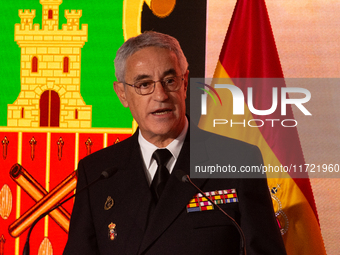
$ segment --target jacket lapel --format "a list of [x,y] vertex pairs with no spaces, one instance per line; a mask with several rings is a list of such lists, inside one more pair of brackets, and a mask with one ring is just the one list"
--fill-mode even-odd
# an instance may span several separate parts
[[115,202],[114,206],[102,220],[104,226],[103,229],[107,230],[107,224],[111,222],[113,218],[117,216],[121,218],[125,218],[132,223],[128,224],[130,228],[129,230],[125,229],[129,234],[126,236],[127,240],[133,240],[133,246],[130,242],[126,242],[125,250],[127,251],[127,254],[136,254],[143,238],[147,223],[150,205],[152,197],[146,178],[143,168],[142,159],[137,137],[138,137],[138,132],[135,133],[129,146],[124,147],[124,151],[120,151],[123,156],[119,162],[114,163],[119,169],[113,180],[109,182],[106,187],[101,190],[105,190],[105,195],[116,194],[113,198]]
[[[176,171],[181,170],[190,176],[190,135],[189,129],[178,159],[175,166],[157,205],[154,210],[146,230],[141,248],[138,252],[142,253],[155,241],[159,238],[166,229],[170,226],[180,213],[186,210],[186,206],[188,203],[197,192],[195,188],[188,183],[181,182],[176,176]],[[199,142],[199,155],[202,161],[207,160],[207,155],[205,151],[204,143]],[[203,186],[207,179],[195,179],[194,183],[199,187]]]

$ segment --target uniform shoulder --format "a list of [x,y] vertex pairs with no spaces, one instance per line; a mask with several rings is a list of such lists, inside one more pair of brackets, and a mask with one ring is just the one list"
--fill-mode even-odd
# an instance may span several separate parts
[[249,150],[254,151],[259,151],[259,148],[255,145],[233,138],[217,134],[203,130],[199,129],[192,132],[191,133],[191,141],[193,141],[192,139],[196,139],[197,141],[201,141],[209,145],[214,147],[227,149],[229,148],[235,150],[240,150],[245,151]]

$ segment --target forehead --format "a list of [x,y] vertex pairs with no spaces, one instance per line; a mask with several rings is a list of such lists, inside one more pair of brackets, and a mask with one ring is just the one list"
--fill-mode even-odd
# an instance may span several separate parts
[[127,58],[126,65],[126,70],[125,74],[126,78],[135,78],[136,75],[143,75],[151,78],[155,76],[163,75],[170,70],[174,70],[175,74],[180,74],[180,69],[178,61],[176,54],[168,49],[157,47],[146,47],[134,53],[134,54]]

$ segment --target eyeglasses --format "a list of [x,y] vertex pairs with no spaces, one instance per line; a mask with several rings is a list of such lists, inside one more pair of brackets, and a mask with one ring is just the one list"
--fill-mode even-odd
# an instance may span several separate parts
[[125,84],[135,88],[136,93],[140,95],[148,95],[153,93],[155,89],[156,82],[160,82],[166,92],[174,92],[179,90],[182,84],[183,79],[184,81],[183,75],[179,75],[181,76],[174,76],[165,78],[161,80],[156,81],[150,80],[140,80],[133,84],[125,83]]

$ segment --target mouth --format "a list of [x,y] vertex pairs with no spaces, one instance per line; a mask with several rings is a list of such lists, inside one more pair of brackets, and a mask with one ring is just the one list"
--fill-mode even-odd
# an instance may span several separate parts
[[165,115],[173,111],[170,109],[160,109],[158,110],[157,110],[153,112],[152,111],[152,115],[161,116],[161,115]]

